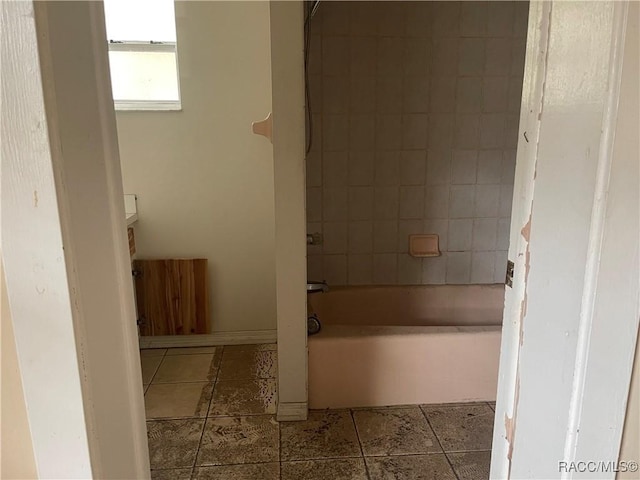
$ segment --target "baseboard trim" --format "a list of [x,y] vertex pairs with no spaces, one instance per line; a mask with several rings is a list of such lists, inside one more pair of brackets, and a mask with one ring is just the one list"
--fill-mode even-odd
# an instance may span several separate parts
[[278,404],[277,413],[276,417],[277,421],[297,421],[306,420],[308,415],[308,402],[282,402]]
[[162,348],[185,347],[194,347],[227,345],[250,344],[275,343],[277,340],[277,330],[271,330],[239,331],[237,332],[215,332],[211,334],[178,335],[164,336],[142,336],[139,340],[140,348]]

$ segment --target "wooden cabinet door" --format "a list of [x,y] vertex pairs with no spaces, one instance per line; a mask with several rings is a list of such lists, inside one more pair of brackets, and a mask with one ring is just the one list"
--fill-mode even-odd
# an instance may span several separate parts
[[133,264],[134,268],[136,297],[140,335],[144,336],[198,334],[208,334],[209,319],[207,259],[161,259],[159,260],[135,260]]

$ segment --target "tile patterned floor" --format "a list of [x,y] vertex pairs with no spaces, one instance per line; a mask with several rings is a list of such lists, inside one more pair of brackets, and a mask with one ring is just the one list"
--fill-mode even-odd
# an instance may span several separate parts
[[142,350],[141,354],[152,476],[154,480],[429,480],[479,480],[488,478],[495,404],[490,403],[435,405],[414,405],[364,409],[311,411],[307,421],[278,423],[275,419],[277,362],[275,345],[260,345]]

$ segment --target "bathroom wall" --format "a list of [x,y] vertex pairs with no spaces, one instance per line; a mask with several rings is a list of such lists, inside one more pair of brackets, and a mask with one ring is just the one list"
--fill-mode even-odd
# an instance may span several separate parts
[[[322,2],[312,21],[308,68],[312,115],[312,149],[307,160],[307,212],[308,232],[322,232],[323,244],[308,247],[308,277],[322,279],[333,285],[480,283],[503,282],[506,264],[528,12],[528,2]],[[407,255],[409,234],[436,233],[440,238],[441,257],[419,259]]]
[[135,230],[138,258],[174,258],[203,257],[209,260],[210,304],[212,332],[234,332],[276,328],[274,185],[272,147],[266,138],[251,134],[251,123],[264,118],[271,109],[271,88],[269,6],[267,2],[175,2],[182,112],[116,112],[124,188],[124,192],[138,195],[138,220]]

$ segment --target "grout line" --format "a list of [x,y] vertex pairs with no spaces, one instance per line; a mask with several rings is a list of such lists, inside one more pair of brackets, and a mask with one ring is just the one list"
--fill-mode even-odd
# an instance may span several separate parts
[[370,480],[371,478],[367,462],[365,457],[361,439],[359,433],[355,419],[354,412],[352,409],[349,409],[349,413],[351,417],[354,428],[358,442],[362,458],[363,463],[365,468],[366,477]]
[[[211,396],[209,400],[209,404],[206,415],[204,419],[201,435],[199,440],[197,450],[196,448],[196,453],[192,467],[192,475],[195,470],[204,435],[205,430],[208,422],[208,414],[211,408],[211,404],[213,401],[215,388],[220,369],[222,363],[222,359],[224,355],[224,346],[221,346],[222,351],[220,355],[220,361],[217,366],[215,377],[212,383],[213,385],[211,392]],[[215,362],[215,352],[211,362]]]
[[[221,369],[225,351],[225,346],[221,346],[220,360],[217,367],[215,377],[212,383],[213,387],[212,388],[211,397],[208,408],[206,414],[207,419],[210,416],[211,408],[215,394],[215,390],[218,384],[219,376]],[[212,361],[215,360],[215,355],[214,358]]]
[[419,406],[421,412],[438,443],[441,449],[444,454],[445,458],[457,480],[461,480],[447,455],[445,450],[440,440],[427,415],[423,409]]
[[151,385],[162,365],[166,356],[168,349],[164,349],[166,350],[162,356],[158,355],[161,359],[152,376],[146,388],[144,393],[146,394],[146,392]]
[[281,422],[275,421],[278,425],[278,456],[279,474],[280,479],[282,475],[282,437]]

